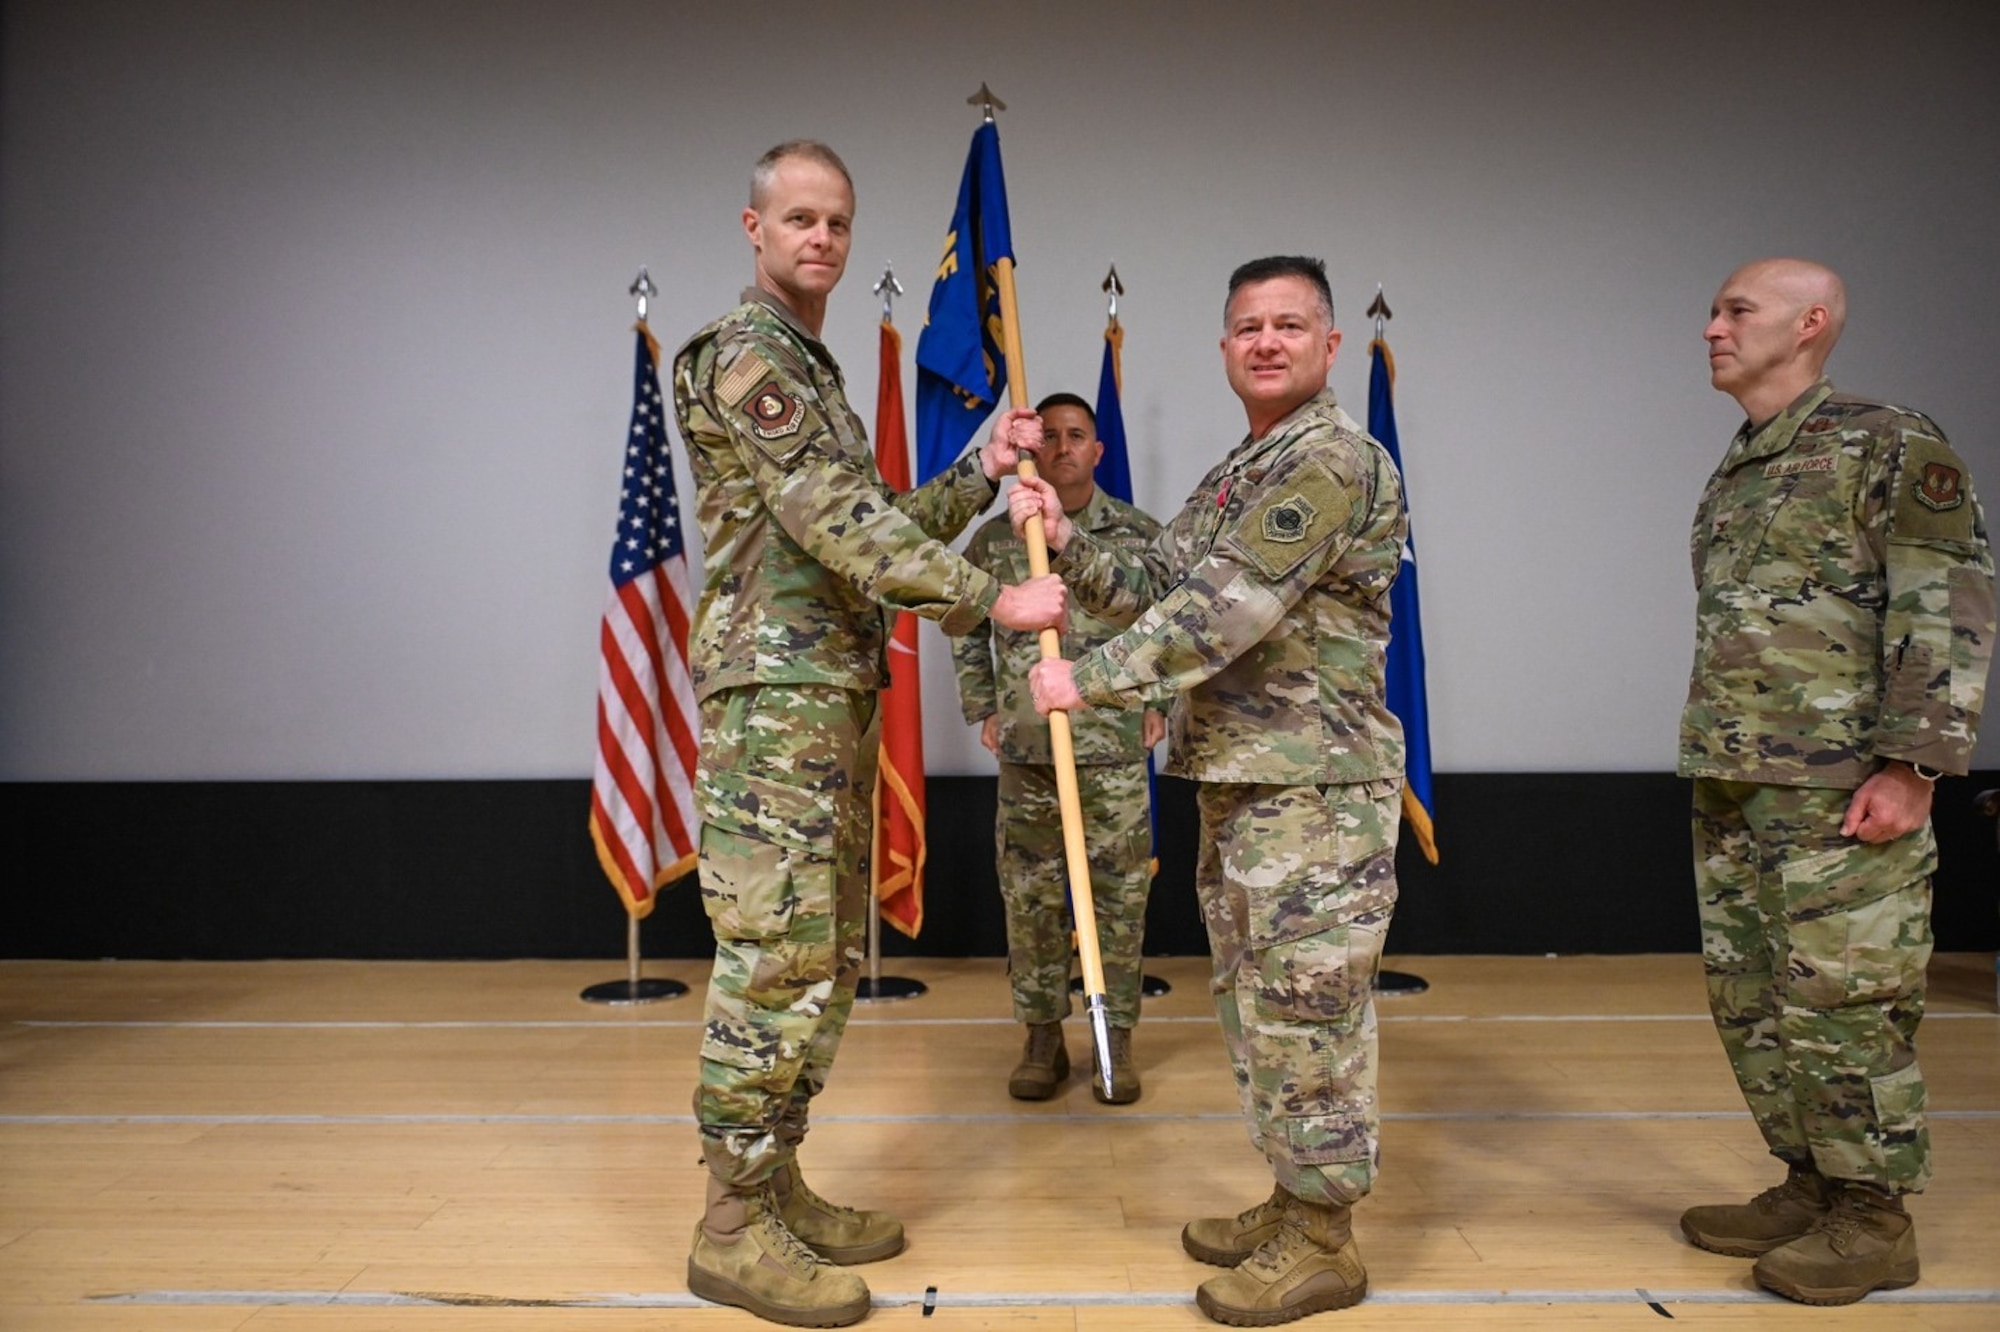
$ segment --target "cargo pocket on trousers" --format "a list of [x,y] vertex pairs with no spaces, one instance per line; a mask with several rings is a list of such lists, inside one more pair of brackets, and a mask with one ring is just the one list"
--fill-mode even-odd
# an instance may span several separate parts
[[[1781,867],[1788,921],[1789,950],[1785,991],[1788,999],[1801,1006],[1822,1009],[1880,1001],[1912,992],[1921,985],[1932,947],[1928,924],[1929,886],[1920,873],[1913,878],[1900,858],[1919,848],[1911,836],[1911,847],[1852,844],[1800,859]],[[1886,893],[1878,891],[1884,881],[1896,886]]]
[[1260,1006],[1273,1016],[1293,1021],[1338,1022],[1351,1017],[1368,998],[1382,949],[1386,925],[1345,924],[1258,948]]
[[835,882],[831,848],[815,845],[806,831],[827,824],[827,815],[814,793],[752,776],[734,773],[704,800],[699,876],[704,905],[717,939],[755,941],[785,937],[801,899],[830,914]]
[[1870,1080],[1876,1120],[1885,1144],[1911,1141],[1922,1130],[1927,1104],[1927,1095],[1919,1064],[1914,1063]]

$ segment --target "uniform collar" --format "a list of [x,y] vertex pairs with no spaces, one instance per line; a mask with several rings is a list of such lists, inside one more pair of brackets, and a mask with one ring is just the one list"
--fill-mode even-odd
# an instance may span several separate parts
[[744,288],[741,294],[741,304],[755,305],[774,316],[818,358],[830,365],[835,364],[830,352],[822,341],[802,324],[793,312],[775,296],[761,288],[753,286]]
[[1822,376],[1773,419],[1758,428],[1746,420],[1733,439],[1725,464],[1725,468],[1732,468],[1742,463],[1771,456],[1789,448],[1799,429],[1834,391],[1830,380]]
[[1101,529],[1113,515],[1111,500],[1101,484],[1094,484],[1091,497],[1082,508],[1069,515],[1072,521],[1083,530],[1093,532]]
[[1309,417],[1320,416],[1332,417],[1338,414],[1338,405],[1333,389],[1327,386],[1282,418],[1262,438],[1253,438],[1247,434],[1234,452],[1231,462],[1235,466],[1260,456],[1289,440]]

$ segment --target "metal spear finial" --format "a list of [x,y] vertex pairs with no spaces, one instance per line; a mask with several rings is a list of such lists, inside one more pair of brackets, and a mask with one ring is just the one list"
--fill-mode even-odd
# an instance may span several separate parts
[[1118,322],[1118,299],[1126,290],[1117,273],[1114,261],[1100,289],[1107,293],[1109,322],[1115,326]]
[[650,278],[646,267],[642,265],[634,282],[628,289],[628,293],[636,297],[638,321],[644,322],[647,318],[649,297],[659,295],[659,290]]
[[981,108],[984,122],[993,123],[995,119],[994,112],[1007,110],[1006,104],[998,99],[983,81],[978,91],[967,99],[967,104]]
[[870,290],[882,298],[882,315],[884,322],[892,322],[892,308],[894,298],[904,293],[903,285],[894,277],[892,264],[886,264],[882,277]]
[[1378,282],[1377,295],[1365,313],[1375,320],[1375,339],[1382,340],[1385,330],[1385,322],[1394,316],[1384,299],[1382,285]]

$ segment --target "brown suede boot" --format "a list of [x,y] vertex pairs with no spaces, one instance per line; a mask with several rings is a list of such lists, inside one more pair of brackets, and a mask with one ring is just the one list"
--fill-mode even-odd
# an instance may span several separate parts
[[1290,1196],[1278,1231],[1235,1268],[1202,1284],[1195,1293],[1198,1306],[1211,1320],[1234,1326],[1257,1327],[1285,1323],[1313,1314],[1350,1307],[1363,1299],[1367,1290],[1366,1272],[1351,1230],[1351,1209],[1344,1205],[1312,1203]]
[[1093,1095],[1099,1103],[1116,1104],[1128,1104],[1137,1100],[1141,1092],[1140,1080],[1132,1063],[1132,1028],[1112,1026],[1108,1028],[1112,1081],[1110,1095],[1106,1094],[1097,1070],[1095,1045],[1093,1040],[1093,1062],[1090,1081]]
[[806,1184],[794,1159],[778,1169],[771,1181],[778,1215],[789,1230],[822,1258],[843,1267],[883,1260],[901,1252],[906,1245],[903,1224],[886,1213],[845,1207],[823,1200]]
[[1201,1218],[1188,1222],[1182,1233],[1183,1248],[1193,1257],[1202,1262],[1223,1267],[1233,1267],[1241,1263],[1265,1241],[1275,1235],[1282,1224],[1289,1195],[1280,1187],[1275,1187],[1270,1197],[1233,1217]]
[[1753,1267],[1753,1276],[1761,1286],[1792,1300],[1811,1305],[1843,1305],[1855,1302],[1874,1290],[1907,1288],[1920,1278],[1913,1224],[1901,1197],[1853,1181],[1831,1181],[1831,1206],[1804,1236],[1766,1253]]
[[1679,1223],[1688,1240],[1705,1250],[1732,1256],[1757,1257],[1805,1235],[1830,1207],[1827,1182],[1810,1166],[1792,1163],[1786,1180],[1743,1204],[1700,1205],[1684,1212]]
[[1009,1076],[1008,1091],[1012,1098],[1032,1101],[1046,1100],[1053,1096],[1070,1070],[1060,1021],[1028,1024],[1022,1059]]
[[768,1321],[800,1327],[841,1327],[860,1321],[870,1310],[869,1292],[862,1279],[817,1257],[780,1221],[769,1184],[742,1190],[710,1176],[705,1215],[695,1230],[686,1276],[690,1292],[706,1300],[744,1309]]

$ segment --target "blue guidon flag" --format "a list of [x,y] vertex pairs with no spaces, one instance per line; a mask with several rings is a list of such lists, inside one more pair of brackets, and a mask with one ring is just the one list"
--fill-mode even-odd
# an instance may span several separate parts
[[[1406,748],[1406,775],[1402,811],[1426,859],[1433,864],[1439,862],[1433,827],[1432,767],[1417,566],[1413,528],[1402,551],[1402,567],[1391,592],[1391,634],[1386,663],[1387,705],[1403,724]],[[1394,361],[1385,341],[1378,338],[1371,343],[1368,432],[1383,445],[1401,472],[1402,464],[1393,401]]]
[[1002,341],[999,294],[993,266],[1001,259],[1014,259],[996,124],[988,122],[975,131],[916,351],[917,482],[927,481],[950,466],[993,410],[1005,388],[1007,371]]

